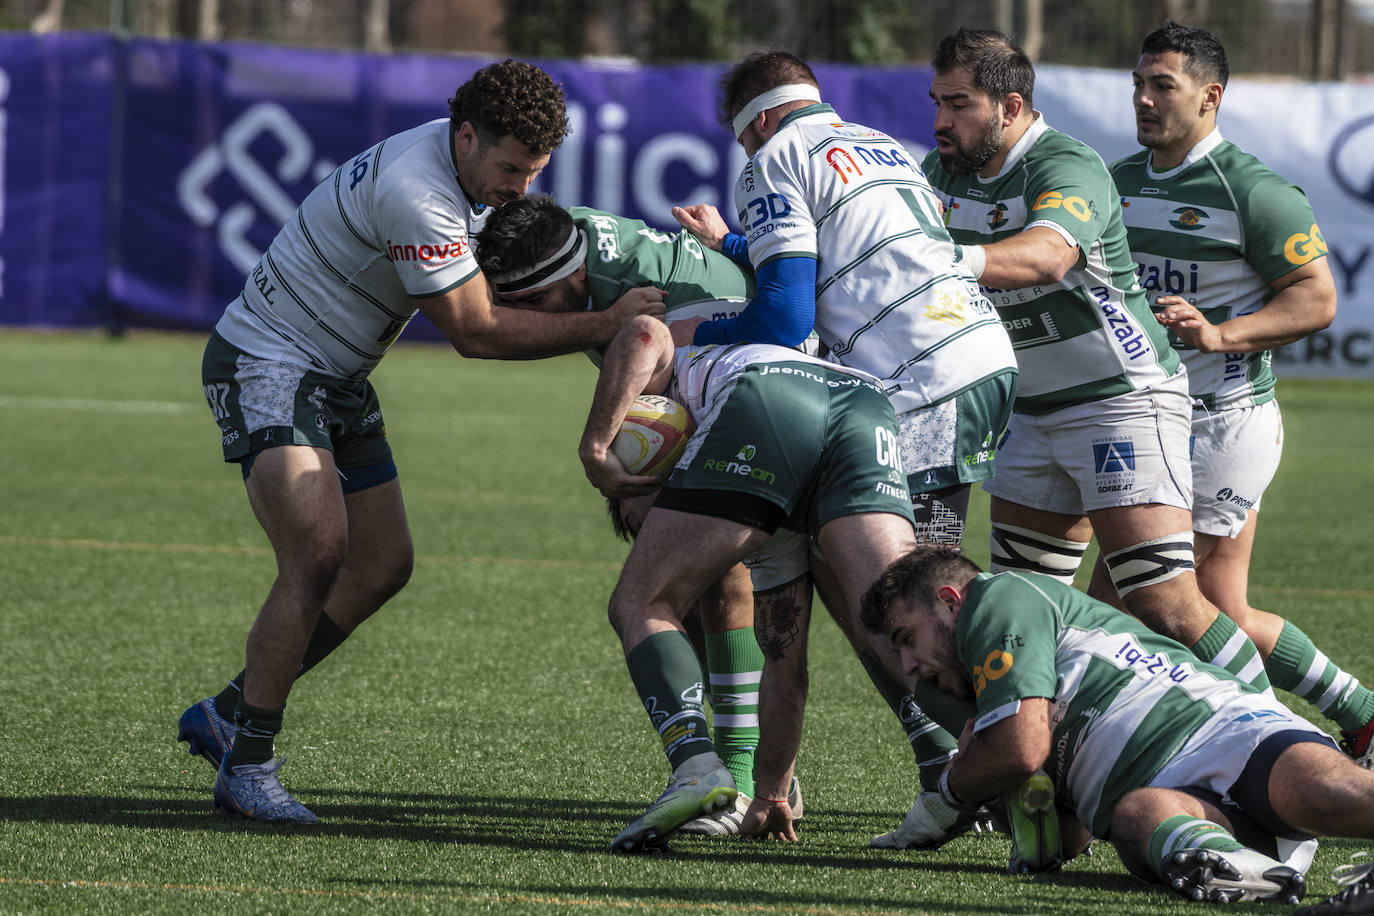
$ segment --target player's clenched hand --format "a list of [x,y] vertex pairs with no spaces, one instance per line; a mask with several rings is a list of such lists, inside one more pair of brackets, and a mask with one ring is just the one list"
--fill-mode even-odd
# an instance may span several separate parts
[[688,346],[692,344],[696,328],[706,320],[701,317],[694,317],[668,323],[674,347]]
[[1171,331],[1184,343],[1203,353],[1220,352],[1225,348],[1220,328],[1208,321],[1197,307],[1182,297],[1170,295],[1159,297],[1154,304],[1158,310],[1154,314],[1158,323]]
[[619,298],[607,311],[615,316],[620,325],[641,314],[657,317],[664,316],[666,294],[664,290],[649,286],[633,288]]
[[752,800],[748,809],[742,817],[740,830],[741,836],[792,842],[796,842],[797,838],[793,825],[792,810],[786,800],[772,801],[757,797]]
[[719,251],[724,238],[729,232],[729,228],[714,205],[706,204],[696,204],[685,207],[674,207],[671,212],[675,219],[687,230],[709,248]]
[[628,472],[620,460],[610,448],[599,449],[583,447],[579,452],[587,478],[605,497],[628,498],[652,493],[662,485],[663,479],[655,476],[637,475]]

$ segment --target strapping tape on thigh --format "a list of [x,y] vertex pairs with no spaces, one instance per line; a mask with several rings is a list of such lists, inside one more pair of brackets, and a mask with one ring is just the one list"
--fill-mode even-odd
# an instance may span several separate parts
[[1122,597],[1137,589],[1160,584],[1181,574],[1194,571],[1193,532],[1187,531],[1152,539],[1106,555],[1105,562],[1118,593]]

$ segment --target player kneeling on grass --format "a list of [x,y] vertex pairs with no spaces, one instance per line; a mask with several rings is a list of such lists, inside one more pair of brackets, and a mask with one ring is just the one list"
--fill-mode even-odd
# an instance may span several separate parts
[[[733,804],[738,790],[712,747],[702,703],[701,668],[679,621],[703,591],[785,526],[812,532],[840,574],[846,597],[855,602],[881,571],[915,545],[910,499],[897,451],[895,418],[885,393],[869,376],[773,345],[675,347],[664,324],[648,319],[629,323],[608,348],[580,451],[589,478],[606,496],[637,496],[663,486],[643,523],[610,602],[610,620],[622,642],[631,677],[674,771],[664,794],[612,841],[613,852],[635,852],[657,848],[687,820]],[[689,407],[698,431],[669,480],[628,474],[609,448],[634,398],[642,393],[666,393]],[[766,671],[758,713],[771,732],[763,740],[785,765],[760,781],[740,832],[795,840],[787,794],[800,735],[803,695],[770,690]]]
[[[1374,838],[1374,776],[1338,751],[1330,738],[1276,701],[1222,669],[1200,661],[1186,647],[1048,576],[1010,571],[988,575],[956,550],[926,545],[893,564],[863,597],[862,622],[897,648],[908,673],[976,703],[976,713],[961,741],[961,752],[941,776],[941,795],[948,805],[963,810],[1005,794],[1043,768],[1055,783],[1064,834],[1074,818],[1095,837],[1111,841],[1133,875],[1165,884],[1188,899],[1221,902],[1248,900],[1297,901],[1305,891],[1304,875],[1320,835]],[[1367,872],[1347,895],[1363,895],[1364,909],[1318,909],[1323,913],[1374,913],[1374,880]],[[1064,848],[1071,853],[1083,845],[1065,835]]]

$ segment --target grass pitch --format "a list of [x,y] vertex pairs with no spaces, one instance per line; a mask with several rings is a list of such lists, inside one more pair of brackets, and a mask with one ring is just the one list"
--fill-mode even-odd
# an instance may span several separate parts
[[[605,853],[611,837],[660,792],[668,770],[634,694],[604,609],[626,548],[614,539],[574,454],[595,374],[581,356],[526,364],[467,361],[440,347],[400,346],[375,374],[407,497],[418,562],[410,586],[294,690],[277,750],[289,756],[283,782],[322,818],[317,828],[274,828],[213,814],[210,767],[175,743],[176,717],[190,703],[215,691],[242,666],[243,640],[274,573],[271,554],[246,502],[237,470],[220,462],[217,434],[199,390],[200,336],[60,334],[0,331],[0,858],[0,912],[623,912],[648,911],[785,914],[1202,912],[1202,908],[1130,880],[1107,845],[1052,876],[1005,876],[1006,839],[966,837],[935,853],[869,851],[867,838],[895,826],[915,795],[915,767],[903,736],[828,619],[813,621],[811,698],[799,767],[808,812],[798,845],[679,837],[665,856],[627,859]],[[1374,679],[1374,640],[1366,612],[1374,593],[1370,505],[1374,383],[1280,381],[1288,433],[1287,458],[1265,501],[1251,585],[1252,603],[1293,618],[1346,670]],[[1325,872],[1367,843],[1328,841],[1310,873],[1311,899],[1334,890]],[[968,552],[986,562],[986,499],[976,490]]]

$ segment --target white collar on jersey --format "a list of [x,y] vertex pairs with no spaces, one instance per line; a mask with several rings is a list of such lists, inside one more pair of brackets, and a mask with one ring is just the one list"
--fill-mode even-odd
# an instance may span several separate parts
[[525,269],[515,270],[493,275],[490,279],[497,293],[506,295],[523,292],[551,284],[570,276],[585,260],[588,245],[587,234],[574,225],[568,239],[550,256]]
[[1190,149],[1181,163],[1173,168],[1162,171],[1155,171],[1152,162],[1152,155],[1147,157],[1146,163],[1147,169],[1147,176],[1153,179],[1167,179],[1205,157],[1224,141],[1219,128],[1215,127],[1209,134]]
[[792,101],[802,101],[821,102],[821,96],[818,87],[803,83],[781,85],[754,97],[733,119],[732,127],[737,140],[748,126],[764,111]]

